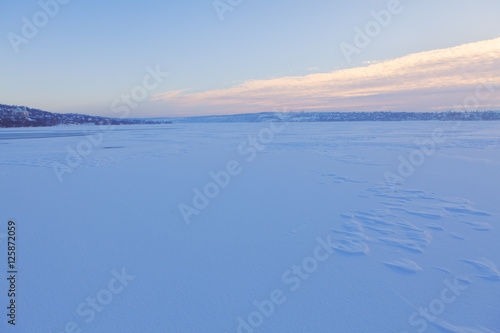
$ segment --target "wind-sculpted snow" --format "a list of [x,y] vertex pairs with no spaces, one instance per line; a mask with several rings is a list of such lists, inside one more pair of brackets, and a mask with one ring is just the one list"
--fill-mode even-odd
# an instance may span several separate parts
[[[0,133],[0,222],[15,218],[20,226],[22,274],[19,332],[64,332],[67,324],[76,321],[83,332],[203,332],[308,332],[321,333],[344,332],[430,332],[499,332],[500,270],[499,229],[500,132],[498,122],[427,122],[230,123],[123,126],[104,130],[98,126],[57,127],[29,129],[3,129]],[[94,310],[96,318],[90,323],[76,310],[108,286],[110,271],[123,267],[135,279],[101,311]],[[420,164],[408,165],[413,152],[424,151],[436,131],[442,134]],[[388,171],[401,177],[400,182],[390,182],[384,177]],[[186,224],[180,207],[188,207],[190,224]],[[282,131],[270,131],[272,125],[283,124]]]
[[[343,227],[348,230],[355,224],[358,232],[352,236],[357,240],[362,239],[367,243],[388,245],[419,253],[424,253],[426,248],[432,241],[431,231],[446,231],[445,225],[435,224],[424,224],[424,220],[432,220],[447,219],[460,220],[464,216],[492,216],[487,212],[479,211],[470,206],[470,202],[463,198],[443,197],[433,193],[419,190],[401,189],[394,190],[388,187],[377,185],[366,190],[372,196],[393,199],[381,202],[389,207],[375,211],[359,211],[340,214],[340,216],[348,221],[343,223]],[[476,231],[487,231],[493,228],[488,222],[475,222],[461,221]],[[407,221],[419,218],[418,222],[423,227],[419,227]],[[342,239],[345,244],[347,240],[345,234]],[[413,207],[412,209],[401,207]],[[456,237],[455,233],[450,234]]]
[[407,273],[416,273],[422,270],[422,268],[416,263],[410,260],[406,259],[402,259],[401,261],[388,262],[384,262],[385,265],[396,270]]
[[481,275],[477,275],[480,277],[489,280],[500,281],[500,273],[496,265],[485,258],[481,258],[480,260],[471,260],[463,259],[462,261],[471,265],[474,266]]

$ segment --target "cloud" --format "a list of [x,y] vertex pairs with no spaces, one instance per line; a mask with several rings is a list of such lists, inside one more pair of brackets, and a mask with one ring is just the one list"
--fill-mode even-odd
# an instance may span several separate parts
[[314,111],[370,111],[381,110],[424,111],[448,109],[463,104],[468,97],[477,95],[477,90],[481,88],[479,103],[470,104],[473,108],[500,109],[500,38],[472,43],[455,47],[411,54],[400,58],[373,63],[367,66],[341,70],[331,72],[264,80],[253,80],[225,89],[189,93],[187,90],[169,91],[155,95],[153,99],[175,107],[201,110],[205,113],[228,113],[269,111],[273,108],[285,106],[294,109],[304,109]]

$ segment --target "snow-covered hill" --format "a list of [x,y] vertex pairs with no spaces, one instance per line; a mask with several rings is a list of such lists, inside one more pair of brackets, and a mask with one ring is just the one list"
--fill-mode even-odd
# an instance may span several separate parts
[[500,120],[500,111],[454,112],[389,112],[381,111],[379,112],[290,112],[286,113],[274,112],[254,113],[231,115],[201,116],[191,117],[182,117],[152,118],[152,120],[161,121],[167,120],[176,123],[222,123],[255,122],[280,121],[295,122],[330,122],[353,121],[426,121],[430,120],[451,121],[456,121],[460,120],[467,121],[481,121]]
[[64,114],[53,113],[31,108],[26,108],[26,112],[20,112],[18,106],[13,106],[0,104],[0,127],[41,127],[63,125],[82,125],[86,124],[101,125],[110,124],[115,125],[126,124],[130,125],[135,124],[157,124],[168,123],[168,121],[140,119],[135,119],[111,118],[85,115],[72,113]]

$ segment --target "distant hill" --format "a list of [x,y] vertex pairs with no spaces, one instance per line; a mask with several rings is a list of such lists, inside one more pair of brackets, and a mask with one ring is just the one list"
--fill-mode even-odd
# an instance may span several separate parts
[[461,112],[450,111],[446,112],[293,112],[283,113],[271,112],[244,114],[208,116],[151,118],[158,121],[165,120],[175,123],[213,123],[258,122],[277,121],[300,122],[336,122],[359,121],[459,121],[496,121],[500,120],[500,111],[487,111]]
[[453,111],[441,112],[391,112],[387,111],[369,112],[271,112],[225,115],[182,117],[136,118],[111,118],[70,113],[66,114],[53,113],[32,108],[20,109],[16,106],[0,104],[0,127],[35,127],[65,125],[82,125],[87,124],[98,125],[113,124],[111,125],[188,123],[227,123],[260,122],[278,121],[287,122],[331,122],[376,121],[493,121],[500,121],[500,111],[472,111],[457,112]]
[[103,125],[110,124],[114,125],[137,124],[160,124],[171,123],[166,120],[159,120],[137,119],[129,118],[125,119],[121,118],[111,118],[78,114],[71,113],[65,114],[53,113],[37,109],[29,108],[21,109],[16,106],[13,106],[0,104],[0,127],[38,127],[64,125],[83,125],[87,124],[98,125]]

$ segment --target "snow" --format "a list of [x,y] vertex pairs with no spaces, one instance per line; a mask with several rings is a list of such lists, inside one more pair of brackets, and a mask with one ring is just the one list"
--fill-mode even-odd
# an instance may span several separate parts
[[[1,271],[5,271],[5,235],[9,218],[18,223],[18,305],[15,329],[6,323],[7,280],[0,281],[1,332],[271,332],[500,332],[499,214],[500,136],[499,122],[427,122],[283,123],[193,123],[166,125],[129,125],[110,128],[92,126],[4,129],[0,130],[0,246],[3,250]],[[388,182],[387,173],[397,177],[399,182]],[[435,144],[423,150],[422,141]],[[400,166],[409,161],[412,172]]]

